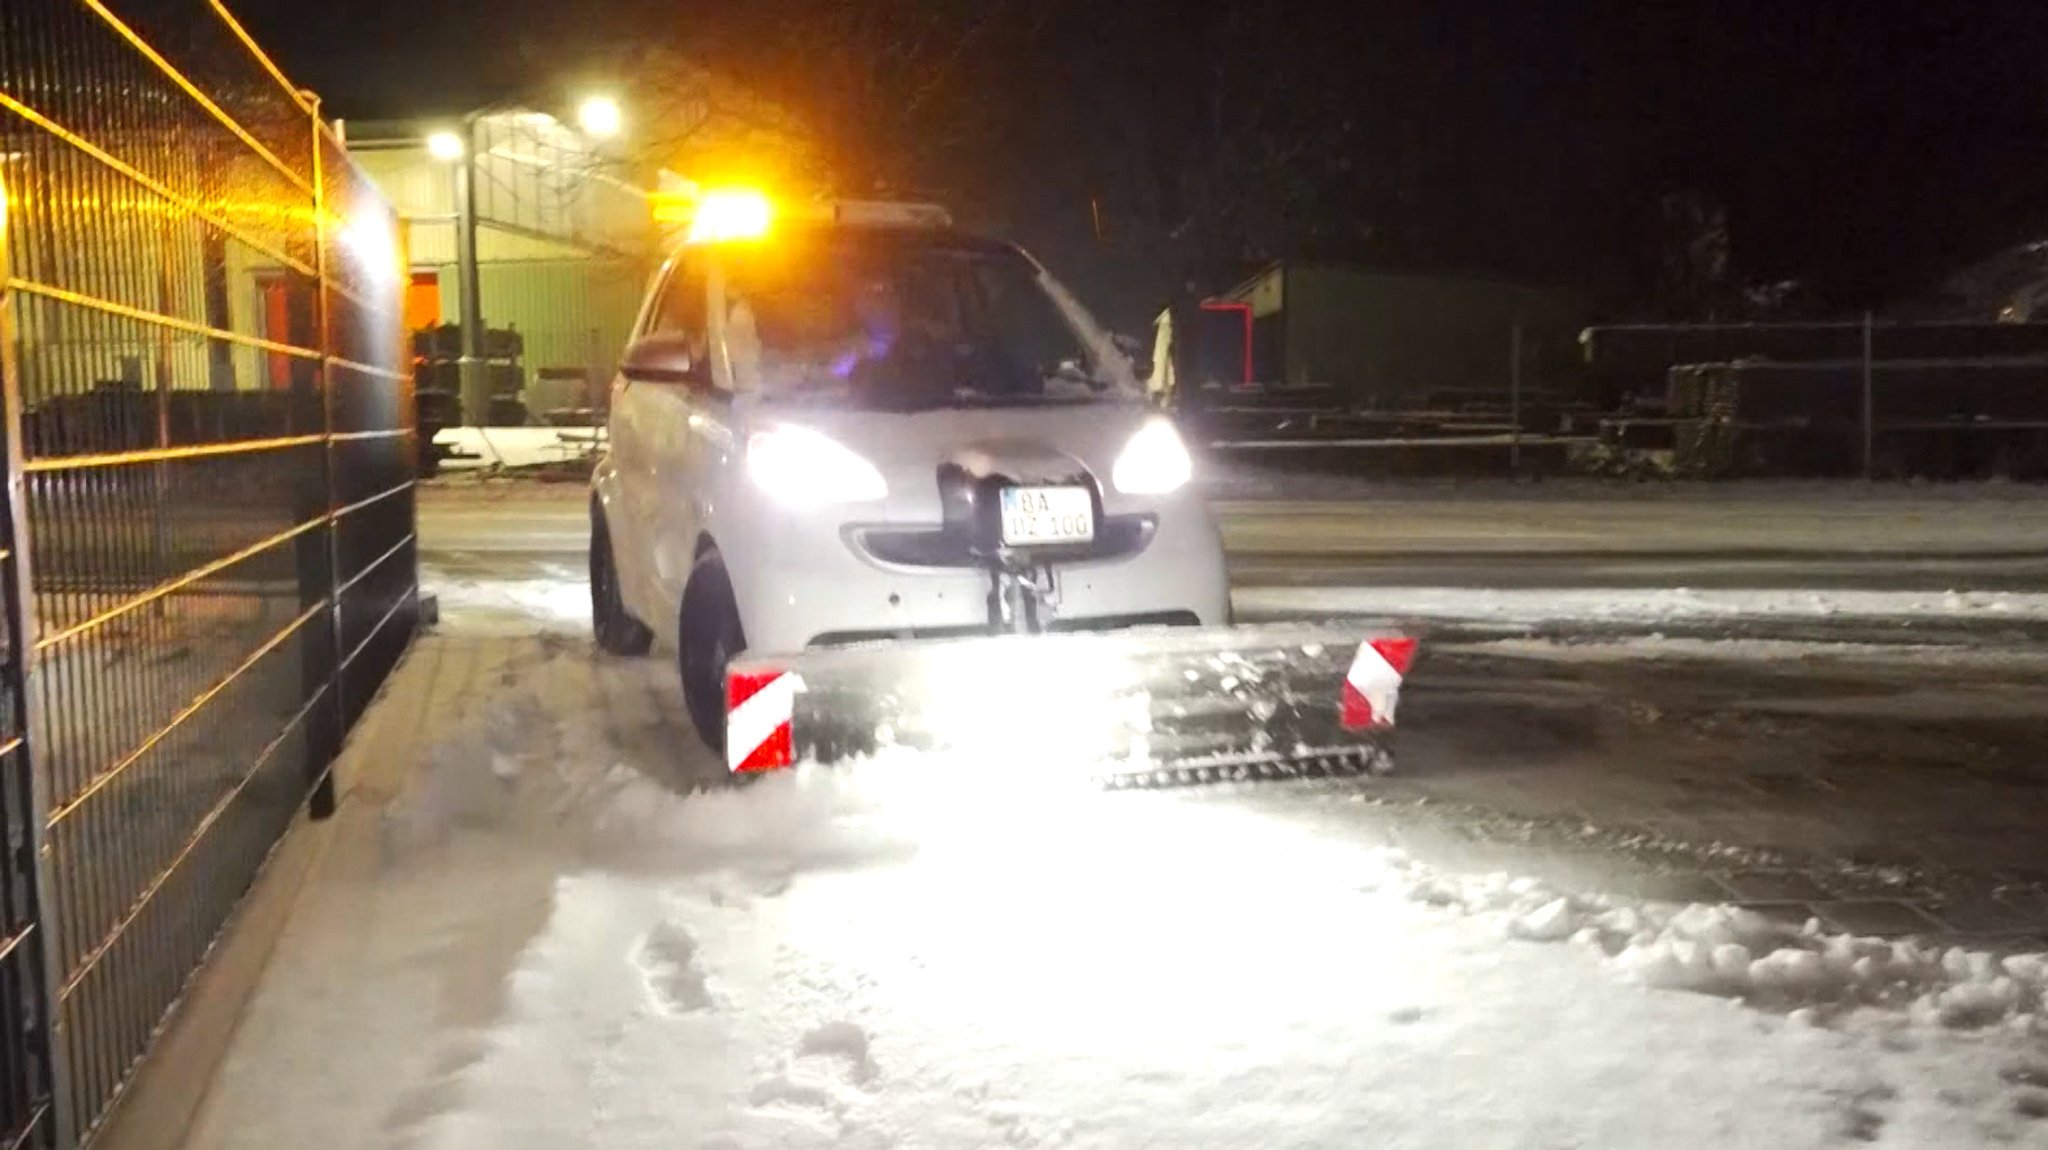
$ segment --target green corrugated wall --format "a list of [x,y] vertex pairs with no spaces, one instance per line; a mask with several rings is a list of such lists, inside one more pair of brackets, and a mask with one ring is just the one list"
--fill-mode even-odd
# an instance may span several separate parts
[[1563,292],[1480,280],[1364,272],[1349,269],[1288,266],[1282,315],[1287,377],[1290,383],[1332,383],[1358,401],[1399,402],[1443,389],[1507,390],[1512,327],[1518,322],[1531,331],[1565,330],[1579,321],[1574,301]]
[[[536,383],[543,368],[583,368],[601,383],[609,380],[631,328],[645,284],[646,268],[624,260],[564,260],[481,264],[478,269],[484,321],[488,328],[515,328],[523,336],[529,407],[536,415],[567,400],[548,386]],[[459,276],[455,264],[438,267],[443,322],[460,322]]]

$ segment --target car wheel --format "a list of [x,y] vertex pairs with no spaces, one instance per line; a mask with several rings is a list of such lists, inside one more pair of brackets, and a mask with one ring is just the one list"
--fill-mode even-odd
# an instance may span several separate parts
[[687,709],[701,738],[714,752],[724,753],[726,720],[726,677],[728,663],[747,648],[734,594],[721,556],[710,551],[696,563],[684,593],[678,641],[681,678]]
[[593,629],[597,646],[606,653],[623,656],[645,655],[652,648],[653,632],[627,611],[621,594],[612,546],[602,510],[593,503],[589,566]]

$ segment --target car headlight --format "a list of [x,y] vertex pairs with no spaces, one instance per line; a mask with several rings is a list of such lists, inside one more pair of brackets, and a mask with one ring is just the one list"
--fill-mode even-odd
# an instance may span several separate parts
[[784,427],[751,435],[747,445],[746,468],[753,482],[778,501],[795,506],[805,506],[879,500],[888,493],[881,473],[867,460],[823,434],[800,427]]
[[1112,471],[1112,481],[1117,490],[1128,495],[1161,495],[1177,490],[1192,478],[1192,460],[1178,433],[1170,423],[1162,419],[1154,419],[1143,426],[1132,438],[1116,461]]

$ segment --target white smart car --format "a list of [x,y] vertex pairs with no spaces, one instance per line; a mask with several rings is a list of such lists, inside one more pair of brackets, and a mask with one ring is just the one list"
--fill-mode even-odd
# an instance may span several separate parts
[[1191,479],[1190,457],[1169,419],[1150,407],[1130,365],[1069,294],[1023,250],[954,230],[941,211],[910,206],[848,204],[772,216],[764,201],[706,202],[692,236],[655,277],[612,390],[608,450],[594,471],[590,563],[596,640],[610,653],[645,653],[657,633],[676,637],[688,712],[709,744],[723,746],[728,718],[727,664],[740,652],[799,652],[896,639],[1228,623],[1228,591],[1220,538]]

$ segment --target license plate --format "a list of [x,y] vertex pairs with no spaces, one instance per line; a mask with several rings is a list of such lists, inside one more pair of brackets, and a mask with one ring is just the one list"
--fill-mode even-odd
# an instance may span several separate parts
[[1095,528],[1091,492],[1082,487],[1014,487],[1001,490],[1002,541],[1011,547],[1092,542]]

